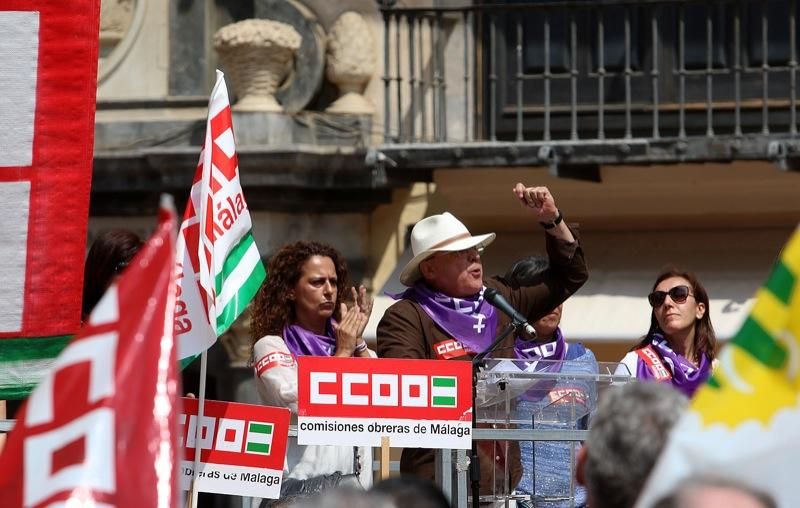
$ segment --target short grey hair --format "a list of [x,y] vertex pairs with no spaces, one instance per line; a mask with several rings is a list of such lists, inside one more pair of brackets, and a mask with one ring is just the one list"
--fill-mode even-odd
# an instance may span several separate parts
[[688,404],[687,397],[668,384],[634,381],[619,387],[612,387],[604,393],[591,423],[588,437],[585,443],[586,453],[584,475],[594,508],[629,508],[633,507],[668,437],[670,430],[682,415]]
[[653,505],[653,508],[693,508],[698,505],[692,500],[692,494],[705,488],[714,488],[735,490],[751,498],[758,503],[764,508],[777,508],[777,504],[772,497],[765,493],[754,489],[741,483],[725,478],[709,476],[704,476],[688,479],[682,484],[671,494],[663,498]]
[[289,504],[289,508],[396,508],[395,504],[391,498],[381,493],[366,491],[360,488],[348,486],[339,486],[339,487],[328,489],[310,496],[303,496],[298,498]]

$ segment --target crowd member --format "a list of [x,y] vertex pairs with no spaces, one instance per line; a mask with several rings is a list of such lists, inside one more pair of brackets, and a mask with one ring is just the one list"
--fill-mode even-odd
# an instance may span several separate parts
[[[486,301],[483,297],[485,287],[493,287],[513,306],[531,321],[535,321],[559,305],[586,281],[588,274],[582,251],[578,241],[564,221],[552,195],[546,187],[526,187],[519,182],[513,190],[514,197],[531,210],[544,229],[550,266],[542,276],[542,282],[533,286],[514,289],[501,281],[484,278],[481,251],[495,239],[495,233],[472,236],[463,223],[449,213],[430,216],[418,222],[410,232],[413,256],[400,275],[400,282],[409,287],[395,304],[388,309],[379,323],[377,331],[379,356],[390,358],[468,360],[485,349],[510,320]],[[401,454],[401,472],[434,479],[434,454],[431,450],[407,448]],[[491,478],[503,483],[502,464],[495,465],[495,455],[481,455],[481,491],[486,492],[496,491],[498,486]],[[509,447],[507,474],[512,486],[518,482],[521,472],[517,447]],[[508,337],[498,350],[498,356],[510,356],[515,337]]]
[[435,483],[418,477],[405,475],[383,479],[372,487],[371,492],[382,495],[391,500],[395,508],[451,508],[451,505],[440,488]]
[[663,384],[631,382],[621,386],[615,386],[605,392],[592,419],[588,437],[578,454],[577,481],[587,488],[588,505],[594,508],[633,508],[640,493],[667,440],[671,430],[681,417],[688,404],[688,399],[681,393]]
[[714,507],[737,508],[777,508],[776,502],[768,495],[740,484],[719,478],[696,478],[688,481],[679,487],[676,492],[658,501],[652,508],[697,508]]
[[[351,486],[340,486],[312,496],[303,496],[292,499],[286,504],[281,503],[281,506],[290,506],[294,508],[400,508],[395,505],[390,497],[378,492],[371,490],[367,491]],[[274,504],[269,507],[273,508]]]
[[[537,338],[517,336],[514,346],[515,357],[521,361],[516,363],[526,371],[564,374],[565,378],[573,375],[570,381],[539,381],[517,397],[517,413],[521,418],[534,421],[537,429],[585,429],[586,416],[595,408],[597,394],[595,384],[581,379],[581,375],[597,374],[598,368],[594,353],[579,343],[567,343],[560,327],[563,305],[559,305],[533,324]],[[575,463],[575,454],[580,444],[552,441],[520,441],[520,450],[523,473],[515,493],[525,495],[537,507],[585,507],[586,494],[584,486],[575,486],[573,480],[574,472],[571,465]],[[537,285],[549,266],[548,260],[541,256],[530,256],[517,261],[503,277],[513,288]],[[517,501],[518,506],[530,506],[529,501]],[[530,424],[519,428],[531,428]]]
[[140,237],[131,231],[122,229],[114,229],[102,233],[97,237],[90,248],[85,261],[82,307],[81,321],[85,322],[114,279],[127,267],[144,243]]
[[[634,377],[643,380],[669,383],[689,397],[709,378],[715,356],[716,338],[710,318],[709,297],[704,287],[693,273],[669,267],[659,275],[647,299],[652,307],[650,330],[637,346],[623,358],[622,362]],[[624,370],[621,366],[618,374]]]
[[[322,243],[300,241],[283,246],[272,258],[268,267],[269,275],[257,294],[252,307],[251,329],[254,365],[259,382],[257,386],[263,404],[290,408],[294,424],[297,416],[297,356],[375,357],[364,342],[362,335],[372,309],[372,300],[367,298],[364,287],[350,289],[353,302],[347,304],[348,272],[346,262],[336,249]],[[357,475],[358,482],[364,487],[370,487],[372,480],[372,448],[337,446],[300,446],[294,438],[289,438],[282,489],[290,488],[305,494],[309,493],[308,485],[297,485],[303,480],[323,487],[338,483],[340,475]]]

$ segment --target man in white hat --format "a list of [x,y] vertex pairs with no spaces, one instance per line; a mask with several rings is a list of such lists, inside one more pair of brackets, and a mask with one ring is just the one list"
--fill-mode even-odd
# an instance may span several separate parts
[[[532,323],[559,305],[584,284],[588,274],[580,243],[565,223],[550,191],[545,187],[527,187],[518,182],[512,192],[522,205],[529,208],[545,232],[549,267],[539,284],[514,290],[500,280],[485,278],[481,260],[481,251],[495,239],[495,233],[473,236],[459,220],[449,213],[430,216],[418,222],[411,232],[412,259],[400,274],[400,281],[409,288],[400,296],[400,300],[386,311],[377,328],[378,351],[379,357],[418,359],[470,360],[474,355],[486,349],[500,331],[508,325],[510,319],[484,300],[483,293],[488,286],[494,288],[516,309]],[[401,472],[434,479],[434,455],[431,450],[406,448],[401,456]],[[491,474],[504,466],[494,462],[495,453],[490,450],[481,455],[481,491],[490,490]],[[513,487],[521,476],[517,446],[509,447],[508,473]],[[495,356],[514,356],[514,334],[501,343]],[[497,474],[497,479],[502,481],[504,474]]]

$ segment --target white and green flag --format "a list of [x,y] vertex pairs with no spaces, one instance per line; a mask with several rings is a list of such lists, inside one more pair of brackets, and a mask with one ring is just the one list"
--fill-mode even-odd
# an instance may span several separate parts
[[178,239],[176,265],[178,292],[175,316],[175,333],[179,340],[178,358],[185,364],[212,345],[243,311],[258,290],[266,275],[260,256],[252,235],[252,224],[240,183],[231,112],[226,86],[222,72],[217,71],[217,80],[210,97],[206,135]]
[[638,503],[637,508],[650,508],[662,497],[691,477],[708,476],[736,482],[772,496],[780,508],[800,507],[800,491],[796,482],[800,471],[800,228],[798,228],[783,251],[768,280],[758,291],[754,307],[734,339],[721,352],[719,363],[708,382],[696,393],[687,412],[671,431],[670,437]]

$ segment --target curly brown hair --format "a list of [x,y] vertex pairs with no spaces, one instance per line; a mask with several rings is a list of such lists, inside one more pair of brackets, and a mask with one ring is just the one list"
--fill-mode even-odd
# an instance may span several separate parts
[[[702,318],[695,321],[694,357],[699,360],[704,352],[709,361],[713,361],[716,355],[716,336],[710,318],[710,305],[708,293],[695,274],[675,267],[666,267],[659,275],[652,287],[653,291],[663,280],[673,277],[680,277],[686,279],[691,285],[696,302],[702,302],[705,306],[705,312]],[[659,325],[653,309],[651,313],[651,322],[649,332],[633,350],[640,349],[650,343],[651,336],[655,333],[664,334]]]
[[348,285],[348,269],[345,259],[336,249],[329,245],[311,241],[299,241],[282,246],[268,264],[267,277],[254,299],[251,311],[251,345],[266,335],[282,335],[284,326],[296,320],[294,302],[288,300],[287,296],[297,283],[301,276],[303,266],[307,260],[313,256],[329,257],[333,262],[337,276],[337,298],[334,317],[338,319],[340,305],[347,296],[346,289]]

